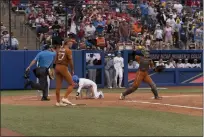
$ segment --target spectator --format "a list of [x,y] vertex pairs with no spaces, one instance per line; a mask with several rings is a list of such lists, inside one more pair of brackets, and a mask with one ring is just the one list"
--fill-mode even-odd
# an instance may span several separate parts
[[130,29],[125,19],[124,20],[123,18],[122,23],[120,23],[119,28],[120,42],[128,42],[130,34]]
[[181,49],[187,49],[187,32],[186,28],[184,28],[183,24],[185,23],[181,23],[181,27],[179,31],[180,34],[180,38],[179,36],[181,42],[183,46],[182,45]]
[[199,64],[197,59],[194,59],[194,61],[192,65],[192,68],[201,68],[201,64],[200,62]]
[[96,38],[97,46],[99,50],[106,50],[106,42],[104,37],[101,33],[97,35],[99,36]]
[[94,27],[92,22],[88,22],[86,26],[85,27],[85,37],[89,37],[94,38],[94,33],[95,35],[96,28]]
[[162,47],[163,35],[163,30],[162,30],[160,25],[158,24],[154,33],[156,41],[156,49],[159,50],[157,49],[162,49],[162,48],[161,45]]
[[177,64],[177,68],[184,68],[184,64],[182,63],[182,59],[179,59]]
[[148,11],[149,13],[148,5],[145,0],[144,0],[142,4],[140,4],[140,8],[142,16],[142,24],[146,24],[148,20]]
[[134,60],[130,60],[128,64],[128,69],[133,69],[134,68],[133,61]]
[[180,14],[183,8],[182,4],[177,1],[176,2],[174,5],[174,9],[176,9],[177,13]]
[[19,45],[19,41],[17,39],[14,35],[12,31],[11,34],[11,44],[9,41],[8,46],[9,44],[8,49],[13,50],[18,50]]
[[175,68],[175,67],[168,59],[166,65],[165,63],[165,68]]
[[[164,36],[166,45],[168,43],[170,43],[171,46],[173,45],[173,35],[172,37],[173,32],[172,27],[167,23],[166,27],[164,29]],[[167,47],[169,50],[171,47]]]
[[192,68],[192,66],[188,61],[188,59],[185,59],[184,66],[184,68]]
[[164,59],[159,59],[159,60],[156,64],[156,66],[165,66],[163,60]]

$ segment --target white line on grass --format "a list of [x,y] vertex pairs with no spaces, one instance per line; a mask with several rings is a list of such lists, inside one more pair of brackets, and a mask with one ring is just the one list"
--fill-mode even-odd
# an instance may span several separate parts
[[155,105],[168,106],[182,108],[194,109],[199,110],[203,110],[203,108],[197,107],[186,106],[178,105],[168,104],[158,103],[148,102],[140,101],[136,101],[132,100],[134,101],[125,101],[128,103],[135,103],[148,104]]

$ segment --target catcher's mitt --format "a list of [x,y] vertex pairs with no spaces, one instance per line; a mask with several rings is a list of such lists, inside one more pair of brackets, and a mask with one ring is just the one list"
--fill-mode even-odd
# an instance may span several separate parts
[[154,71],[157,72],[162,72],[165,68],[165,66],[156,66],[158,67],[154,68]]
[[23,77],[26,79],[29,79],[30,77],[30,71],[28,70],[27,72],[26,70]]

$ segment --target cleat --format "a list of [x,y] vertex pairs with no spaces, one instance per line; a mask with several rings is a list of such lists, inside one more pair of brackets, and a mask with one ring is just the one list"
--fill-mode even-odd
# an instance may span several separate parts
[[72,104],[68,99],[64,98],[62,98],[62,102],[68,104],[68,105],[72,105]]
[[120,96],[120,100],[124,100],[125,98],[125,97],[121,92]]
[[79,95],[76,95],[75,99],[76,97],[76,100],[79,99]]
[[57,101],[56,106],[60,107],[67,106],[67,104],[60,102],[59,104]]
[[42,96],[41,101],[50,101],[50,98],[46,97],[47,98],[43,97]]
[[153,98],[157,100],[162,100],[162,97],[156,96],[158,97]]

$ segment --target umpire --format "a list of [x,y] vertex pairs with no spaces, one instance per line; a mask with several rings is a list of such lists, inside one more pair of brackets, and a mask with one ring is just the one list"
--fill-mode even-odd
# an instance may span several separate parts
[[28,79],[27,78],[24,87],[24,88],[28,88],[26,87],[31,86],[31,88],[37,90],[41,90],[43,91],[43,95],[41,101],[49,101],[50,99],[48,97],[48,83],[47,79],[48,73],[48,69],[52,66],[54,59],[56,55],[56,52],[53,52],[53,51],[50,46],[51,45],[47,45],[49,44],[45,45],[43,51],[39,52],[34,59],[27,68],[26,71],[27,73],[30,69],[30,68],[38,62],[38,67],[33,70],[33,71],[35,75],[39,80],[39,83],[36,83]]

